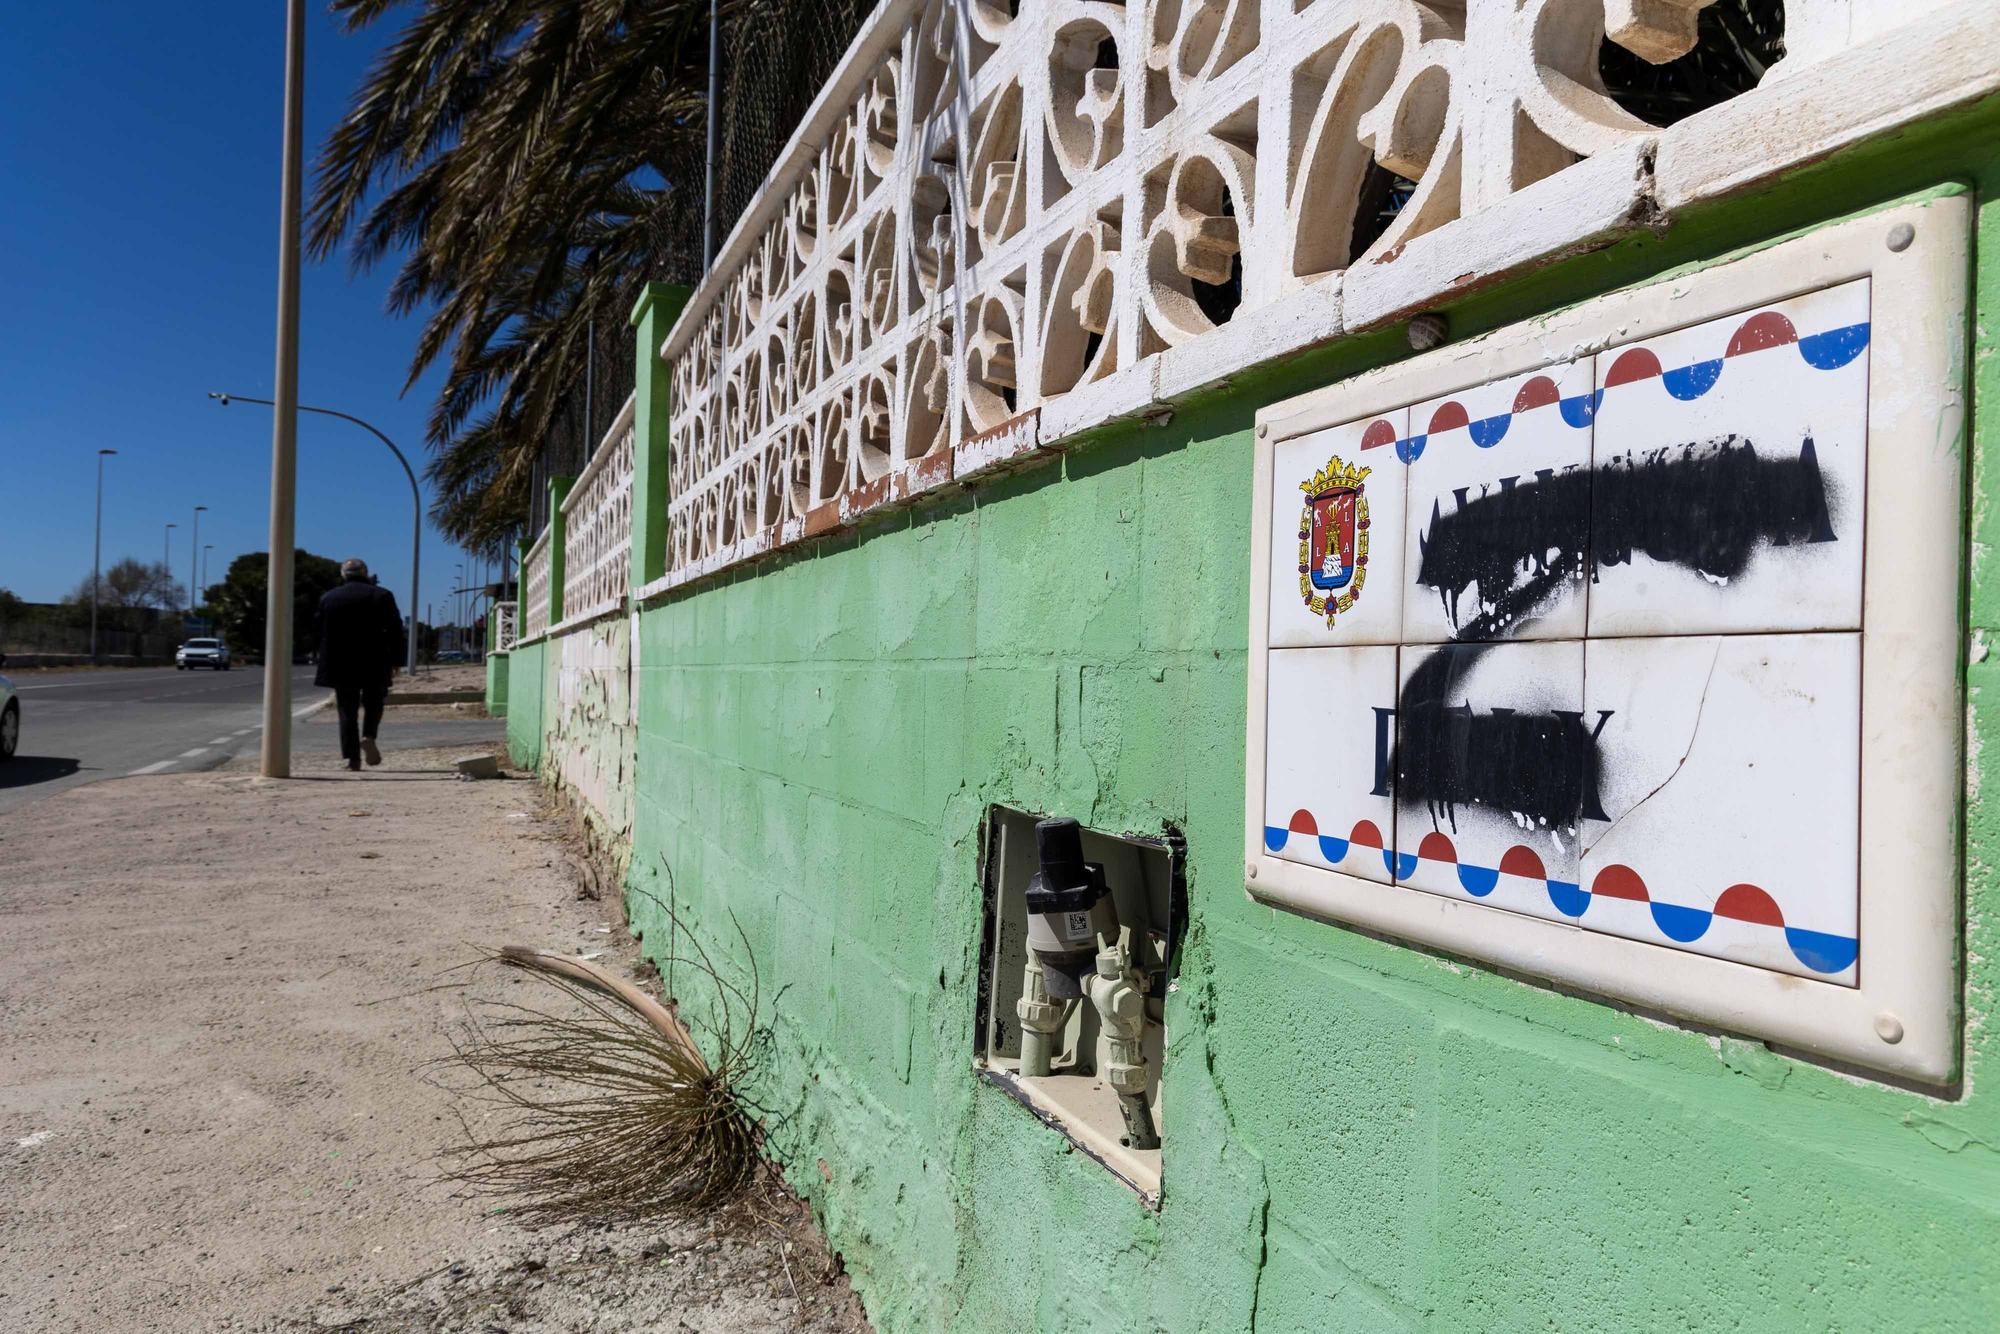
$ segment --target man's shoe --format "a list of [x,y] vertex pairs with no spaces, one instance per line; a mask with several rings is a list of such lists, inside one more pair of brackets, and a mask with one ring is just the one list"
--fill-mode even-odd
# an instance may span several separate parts
[[362,766],[360,760],[351,758],[346,761],[346,768],[351,771],[359,771]]
[[379,765],[382,761],[382,756],[375,739],[371,737],[364,737],[361,742],[362,750],[367,762],[371,766]]

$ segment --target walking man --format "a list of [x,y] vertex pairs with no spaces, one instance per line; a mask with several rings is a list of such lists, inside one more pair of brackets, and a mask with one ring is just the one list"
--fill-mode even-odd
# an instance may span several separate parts
[[372,582],[365,561],[347,559],[341,566],[343,584],[323,595],[318,608],[318,662],[315,684],[335,690],[341,752],[349,770],[360,770],[364,754],[369,765],[381,763],[376,737],[394,665],[404,657],[404,628],[393,593]]

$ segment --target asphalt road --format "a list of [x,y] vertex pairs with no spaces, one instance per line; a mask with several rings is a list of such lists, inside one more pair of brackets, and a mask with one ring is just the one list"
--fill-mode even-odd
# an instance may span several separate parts
[[[17,756],[0,765],[0,818],[65,788],[118,776],[213,769],[239,752],[256,750],[261,743],[262,668],[240,665],[228,672],[137,669],[17,674],[12,678],[22,705],[22,726]],[[383,730],[385,743],[422,744],[430,732],[438,732],[437,745],[503,734],[504,724],[494,721],[419,724]],[[320,703],[330,693],[312,686],[312,667],[293,668],[292,691],[295,717]],[[338,745],[331,728],[295,731],[295,745]]]

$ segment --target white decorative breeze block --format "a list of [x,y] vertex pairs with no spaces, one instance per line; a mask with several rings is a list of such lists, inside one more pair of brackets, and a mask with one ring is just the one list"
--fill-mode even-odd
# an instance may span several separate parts
[[635,398],[629,396],[561,507],[565,519],[564,622],[574,621],[623,608],[629,580],[635,436],[634,420]]
[[532,639],[543,635],[549,628],[551,562],[549,548],[553,527],[544,529],[523,560],[521,570],[521,585],[524,607],[521,616],[521,639]]
[[[1991,43],[1927,2],[1887,18],[1875,0],[1784,0],[1789,52],[1757,87],[1662,129],[1635,118],[1607,91],[1598,64],[1607,42],[1657,64],[1684,56],[1696,40],[1696,0],[1606,4],[1565,0],[1144,0],[885,0],[819,97],[659,351],[672,368],[667,588],[852,522],[865,512],[1012,462],[981,455],[980,438],[1040,411],[1037,447],[1212,387],[1275,359],[1445,302],[1498,278],[1668,221],[1656,197],[1655,161],[1672,159],[1677,191],[1703,199],[1717,173],[1743,185],[1743,143],[1783,126],[1790,158],[1805,125],[1837,138],[1894,124],[1874,93],[1850,107],[1833,84],[1866,64],[1866,44],[1896,45],[1930,109],[1995,84]],[[929,485],[897,482],[920,463]]]

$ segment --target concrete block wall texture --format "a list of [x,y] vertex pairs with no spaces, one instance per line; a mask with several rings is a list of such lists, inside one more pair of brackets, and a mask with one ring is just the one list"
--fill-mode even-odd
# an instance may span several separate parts
[[506,717],[506,740],[510,758],[516,766],[529,769],[539,768],[543,754],[543,723],[545,708],[550,696],[545,680],[548,652],[547,640],[519,644],[508,656],[508,707]]
[[[754,959],[773,1032],[749,1093],[775,1110],[770,1149],[815,1207],[883,1330],[1284,1330],[1466,1328],[1988,1329],[2000,1288],[2000,1099],[1983,1087],[1992,1048],[2000,810],[1992,801],[1993,638],[2000,628],[1992,463],[2000,454],[2000,203],[2000,107],[1986,102],[1812,164],[1750,196],[1686,211],[1663,235],[1644,234],[1466,299],[1449,309],[1454,337],[1518,322],[1619,286],[1661,279],[1921,190],[1972,189],[1979,203],[1972,386],[1965,927],[1967,1050],[1963,1084],[1942,1094],[1904,1089],[1249,903],[1242,891],[1243,735],[1252,416],[1260,405],[1410,354],[1398,332],[1358,336],[1236,381],[1163,425],[1105,429],[1048,463],[651,603],[641,611],[631,916],[655,958],[669,951],[663,903],[737,968]],[[1155,1212],[971,1069],[980,934],[979,831],[989,803],[1073,816],[1102,829],[1187,835],[1191,922],[1168,1015],[1163,1199]],[[508,737],[541,744],[518,685],[542,672],[539,644],[516,653]],[[673,985],[708,1039],[730,1021],[684,968]]]
[[545,647],[553,689],[544,704],[542,772],[547,779],[576,798],[597,827],[598,833],[622,847],[630,837],[637,730],[631,690],[629,617],[609,616],[549,637]]
[[485,704],[490,715],[497,717],[505,717],[507,712],[507,691],[509,672],[509,654],[502,651],[491,651],[486,658],[486,691]]

